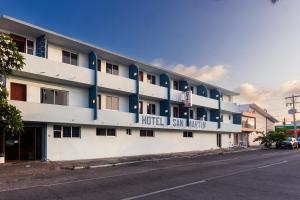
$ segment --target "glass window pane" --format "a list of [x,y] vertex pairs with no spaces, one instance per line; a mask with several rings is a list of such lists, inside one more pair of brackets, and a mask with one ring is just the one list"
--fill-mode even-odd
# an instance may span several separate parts
[[147,130],[147,136],[150,137],[154,137],[154,133],[153,130]]
[[72,137],[81,137],[80,131],[80,127],[72,127]]
[[107,136],[116,136],[116,129],[107,129]]
[[154,76],[152,76],[151,84],[152,82],[152,84],[156,84],[156,77]]
[[106,63],[106,72],[112,74],[112,64]]
[[63,130],[63,137],[71,137],[71,127],[65,127],[64,125]]
[[96,135],[99,136],[106,136],[106,129],[104,128],[97,128],[96,131]]
[[61,126],[57,125],[54,125],[53,128],[54,138],[61,138]]
[[151,104],[152,106],[152,113],[151,114],[155,115],[156,113],[156,105],[155,104]]
[[66,91],[62,91],[56,90],[55,93],[55,104],[60,105],[68,105],[68,92]]
[[54,104],[54,90],[46,89],[41,89],[41,103],[52,104]]
[[114,75],[118,75],[119,73],[119,67],[117,65],[113,65],[113,73]]
[[115,110],[119,110],[119,98],[117,97],[112,97],[112,109]]
[[106,96],[106,109],[112,109],[112,97],[110,96]]
[[145,130],[140,130],[140,136],[142,137],[146,137],[147,133],[147,131]]
[[78,65],[78,55],[76,54],[71,53],[71,64],[74,65]]
[[70,52],[64,51],[62,51],[62,61],[63,63],[67,63],[70,64]]
[[29,40],[27,40],[27,54],[29,54],[33,55],[34,51],[34,42]]

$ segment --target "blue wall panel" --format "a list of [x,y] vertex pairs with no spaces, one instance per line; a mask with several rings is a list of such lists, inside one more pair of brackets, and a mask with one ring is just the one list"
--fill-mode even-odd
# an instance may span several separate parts
[[89,68],[93,70],[94,72],[94,84],[89,89],[89,107],[93,109],[93,116],[94,120],[97,120],[98,116],[97,115],[98,112],[97,107],[97,102],[96,104],[97,98],[97,92],[98,94],[97,85],[97,56],[94,51],[89,54]]
[[197,95],[207,97],[208,96],[208,92],[207,88],[203,85],[199,85],[198,87],[197,85]]
[[135,90],[135,94],[130,95],[129,98],[129,112],[134,113],[135,113],[135,120],[137,124],[139,121],[139,70],[138,66],[134,65],[131,65],[129,68],[129,78],[135,80],[136,86]]
[[167,118],[167,125],[170,125],[171,119],[171,113],[170,96],[170,79],[168,75],[164,74],[160,75],[160,86],[165,87],[166,87],[167,97],[167,99],[160,102],[160,115],[162,116],[166,116]]

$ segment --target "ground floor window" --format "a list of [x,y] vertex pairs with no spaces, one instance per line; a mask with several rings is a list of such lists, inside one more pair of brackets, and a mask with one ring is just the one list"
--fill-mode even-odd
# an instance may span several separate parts
[[116,136],[116,129],[112,128],[96,128],[96,135],[99,136]]
[[80,138],[81,136],[81,127],[73,126],[68,126],[54,125],[53,128],[53,134],[54,138],[59,138],[63,137],[68,138]]
[[188,131],[184,131],[183,133],[183,137],[193,137],[193,132]]
[[126,133],[127,135],[131,135],[132,133],[131,134],[131,129],[126,129]]
[[220,147],[222,146],[221,135],[222,134],[217,134],[217,146]]
[[154,131],[152,130],[140,130],[140,136],[143,137],[154,137]]

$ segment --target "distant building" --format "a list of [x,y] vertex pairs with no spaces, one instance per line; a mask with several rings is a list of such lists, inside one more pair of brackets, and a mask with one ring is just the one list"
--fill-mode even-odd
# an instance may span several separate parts
[[249,146],[254,146],[259,145],[259,142],[254,142],[254,139],[262,133],[265,133],[272,130],[275,130],[275,125],[278,121],[276,118],[271,115],[265,110],[255,104],[243,104],[245,105],[240,105],[240,109],[242,112],[242,132],[240,133],[236,133],[234,137],[234,145]]

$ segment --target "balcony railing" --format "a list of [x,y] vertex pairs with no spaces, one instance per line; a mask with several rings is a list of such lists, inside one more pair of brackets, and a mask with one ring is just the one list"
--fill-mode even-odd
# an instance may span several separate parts
[[135,81],[131,79],[125,77],[114,75],[108,73],[102,72],[98,72],[98,87],[114,90],[116,91],[120,91],[128,93],[135,93]]
[[77,84],[92,85],[94,78],[93,74],[93,70],[86,68],[72,65],[47,59],[32,55],[21,53],[25,58],[26,65],[22,70],[22,74],[26,75],[30,77],[32,73],[36,79],[55,81],[59,80],[62,82],[72,82],[73,84]]

